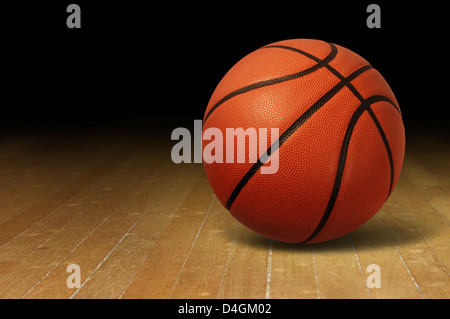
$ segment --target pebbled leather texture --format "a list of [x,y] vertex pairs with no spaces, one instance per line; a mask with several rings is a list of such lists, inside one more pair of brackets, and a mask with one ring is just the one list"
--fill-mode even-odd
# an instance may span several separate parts
[[[277,42],[252,52],[237,63],[222,79],[213,93],[205,112],[203,130],[213,127],[222,130],[224,147],[223,161],[226,161],[225,136],[226,128],[279,128],[280,135],[290,129],[292,132],[277,150],[280,169],[274,174],[262,174],[260,169],[251,176],[233,200],[229,209],[234,217],[249,228],[263,235],[276,240],[293,243],[306,242],[310,243],[326,241],[346,234],[365,223],[381,208],[395,185],[401,171],[405,147],[405,135],[401,114],[393,92],[377,69],[366,67],[370,64],[357,54],[343,47],[312,39],[295,39]],[[220,202],[226,206],[234,190],[254,164],[250,163],[209,163],[203,163],[209,181]],[[293,130],[292,125],[297,119],[311,113],[307,119]],[[345,84],[344,79],[365,66],[360,73]],[[332,57],[331,61],[317,67],[326,57]],[[361,109],[361,105],[367,99],[373,102]],[[270,80],[281,78],[277,83],[269,84]],[[299,77],[282,78],[294,74]],[[354,115],[358,108],[363,113]],[[332,56],[333,45],[337,52]],[[203,141],[203,149],[209,142]],[[352,116],[357,121],[351,124]],[[317,105],[312,112],[311,107]]]

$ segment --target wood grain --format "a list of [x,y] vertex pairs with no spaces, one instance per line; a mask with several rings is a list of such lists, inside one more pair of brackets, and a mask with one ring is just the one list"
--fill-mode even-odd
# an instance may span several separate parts
[[[252,232],[235,220],[216,198],[207,180],[201,164],[173,164],[170,159],[170,149],[167,136],[153,137],[138,131],[127,133],[104,128],[81,134],[7,136],[0,140],[0,298],[309,298],[412,298],[450,298],[450,232],[450,152],[446,138],[412,134],[408,141],[403,170],[394,192],[379,212],[367,223],[346,236],[324,243],[306,245],[275,242]],[[81,268],[81,288],[68,288],[66,282],[69,275],[66,267],[75,263]],[[380,266],[381,288],[371,288],[368,284],[370,264]]]

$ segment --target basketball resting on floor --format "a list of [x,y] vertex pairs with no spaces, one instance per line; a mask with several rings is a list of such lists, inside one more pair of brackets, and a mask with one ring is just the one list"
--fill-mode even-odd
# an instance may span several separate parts
[[317,40],[307,39],[296,39],[277,42],[263,47],[247,55],[229,70],[217,86],[206,109],[203,121],[203,132],[210,127],[222,128],[278,128],[280,133],[277,143],[268,146],[267,154],[272,155],[278,151],[279,167],[275,174],[261,174],[260,170],[268,161],[260,158],[256,163],[203,163],[209,181],[217,197],[236,219],[249,228],[263,235],[276,240],[294,243],[313,243],[334,239],[350,232],[365,223],[380,209],[391,193],[397,181],[402,167],[405,147],[405,136],[401,113],[396,99],[391,89],[380,73],[359,55],[341,46]]

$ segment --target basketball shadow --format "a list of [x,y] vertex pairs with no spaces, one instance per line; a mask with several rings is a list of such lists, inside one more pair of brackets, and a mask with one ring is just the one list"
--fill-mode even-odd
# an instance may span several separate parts
[[[327,252],[362,251],[379,250],[387,248],[395,249],[398,246],[406,246],[421,242],[427,237],[436,235],[435,233],[426,235],[420,234],[407,226],[402,220],[392,221],[385,224],[375,215],[373,219],[351,233],[329,241],[318,243],[305,244],[301,243],[287,243],[276,241],[271,242],[274,250],[298,252],[299,251],[310,251],[314,248],[314,251]],[[244,234],[239,239],[240,242],[256,249],[267,249],[271,244],[269,239],[248,229],[243,229]]]
[[[271,240],[248,229],[243,231],[249,233],[239,239],[241,243],[249,246],[256,250],[267,250],[271,245],[273,250],[280,251],[291,251],[292,253],[299,252],[311,252],[311,249],[318,249],[321,251],[332,251],[337,252],[352,249],[351,243],[349,241],[348,236],[343,236],[339,238],[325,242],[312,244],[296,243],[287,243],[273,240],[271,244]],[[348,245],[344,244],[348,241]]]

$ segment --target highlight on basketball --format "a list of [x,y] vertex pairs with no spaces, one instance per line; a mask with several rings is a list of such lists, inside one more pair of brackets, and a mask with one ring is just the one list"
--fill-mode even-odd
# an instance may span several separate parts
[[[308,301],[318,299],[324,304],[360,299],[395,300],[450,299],[450,133],[446,91],[445,11],[427,3],[401,3],[390,1],[335,1],[217,2],[146,2],[76,1],[25,1],[2,4],[2,71],[0,131],[0,299],[144,299],[142,313],[146,316],[190,317],[263,316],[287,317],[313,306]],[[141,310],[121,302],[100,305],[102,318],[123,308],[127,316]],[[48,316],[51,308],[38,309],[39,302],[30,307],[14,307],[17,316],[27,309]],[[422,302],[395,308],[404,316],[417,311]],[[96,315],[74,302],[73,308],[80,315]]]

